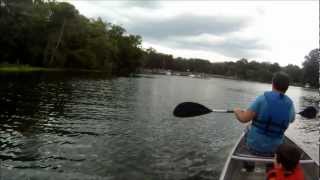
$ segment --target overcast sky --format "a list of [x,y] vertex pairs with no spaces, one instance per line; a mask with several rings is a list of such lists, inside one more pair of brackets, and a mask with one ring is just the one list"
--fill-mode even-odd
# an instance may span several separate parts
[[281,65],[294,64],[301,66],[305,56],[313,49],[319,47],[319,1],[314,1],[214,1],[187,1],[177,0],[173,1],[155,0],[122,0],[118,1],[106,0],[67,0],[71,3],[84,15],[91,18],[101,17],[105,21],[123,26],[130,34],[137,34],[143,37],[143,48],[152,47],[161,52],[188,58],[201,58],[209,60],[212,62],[223,61],[233,61],[243,58],[259,61],[277,62]]

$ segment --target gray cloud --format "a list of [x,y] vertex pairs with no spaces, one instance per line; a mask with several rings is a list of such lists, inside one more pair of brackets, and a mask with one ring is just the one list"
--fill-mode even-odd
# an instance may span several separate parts
[[159,8],[160,6],[160,4],[158,0],[123,0],[122,2],[123,6],[132,7],[150,8],[154,9],[155,8]]
[[236,58],[254,58],[258,56],[259,55],[259,51],[264,50],[269,48],[258,40],[259,39],[245,39],[237,37],[227,38],[224,41],[218,42],[213,43],[204,41],[202,42],[197,41],[193,42],[182,37],[182,38],[172,41],[168,39],[164,40],[158,43],[162,43],[172,48],[178,48],[194,50],[201,50],[214,52],[225,55],[226,56]]
[[141,18],[132,18],[132,23],[127,26],[128,31],[131,33],[139,34],[146,38],[158,39],[167,38],[171,36],[181,36],[206,34],[212,34],[217,35],[226,34],[237,31],[247,26],[249,22],[249,19],[238,17],[209,16],[203,16],[188,14],[183,14],[170,18],[157,19]]
[[[214,15],[210,16],[190,14],[181,14],[174,16],[168,16],[168,14],[161,14],[161,6],[159,1],[145,0],[138,0],[134,1],[126,0],[122,1],[118,1],[120,4],[110,7],[102,1],[95,1],[94,5],[99,7],[96,11],[91,13],[97,14],[94,16],[100,16],[107,21],[121,25],[131,34],[137,34],[142,36],[144,41],[172,48],[177,48],[195,50],[201,50],[214,52],[225,55],[225,56],[238,58],[243,57],[251,58],[258,56],[259,50],[263,50],[267,48],[257,39],[247,39],[241,38],[241,33],[235,33],[239,36],[234,36],[233,32],[239,32],[249,26],[251,22],[251,17],[228,16]],[[207,41],[192,40],[190,37],[196,37],[204,34],[213,35],[216,37],[221,37],[224,41],[213,42]],[[110,8],[107,12],[104,10]]]
[[[157,44],[162,44],[172,48],[179,48],[195,50],[202,50],[216,52],[230,57],[241,58],[239,57],[253,58],[257,56],[259,50],[263,50],[268,48],[259,41],[259,39],[247,39],[236,36],[237,37],[231,37],[231,33],[240,31],[250,25],[250,18],[242,17],[207,16],[203,16],[188,14],[183,14],[170,18],[156,18],[158,19],[150,18],[132,18],[132,23],[126,25],[127,32],[141,35],[145,41],[150,41]],[[185,39],[185,37],[196,37],[203,34],[206,34],[221,37],[226,40],[214,43],[207,41],[199,42],[199,40],[195,40],[193,41]]]
[[[234,39],[232,38],[227,40],[227,41],[220,44],[214,45],[207,44],[207,51],[208,50],[212,50],[220,53],[230,57],[238,58],[242,57],[247,58],[253,58],[257,57],[259,53],[258,51],[267,49],[268,47],[264,45],[257,39],[251,39],[249,40],[236,38]],[[201,47],[206,48],[205,45]]]

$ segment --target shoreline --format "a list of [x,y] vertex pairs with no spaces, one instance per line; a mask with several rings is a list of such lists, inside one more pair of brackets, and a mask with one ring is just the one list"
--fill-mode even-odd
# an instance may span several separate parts
[[[111,73],[106,71],[93,69],[87,69],[65,68],[57,68],[39,67],[27,65],[17,64],[0,64],[0,73],[18,73],[39,72],[80,72],[101,73]],[[243,81],[255,82],[264,83],[270,83],[268,82],[251,80],[247,79],[242,79],[237,77],[214,74],[199,73],[191,72],[185,72],[173,71],[171,75],[171,71],[170,70],[170,75],[177,76],[183,76],[187,77],[191,75],[195,75],[197,76],[191,78],[218,78],[234,80]],[[140,73],[135,74],[145,74],[164,75],[168,75],[166,70],[159,69],[153,70],[155,69],[142,69],[141,68]],[[309,89],[307,90],[313,90],[317,91],[319,89],[314,87],[307,88],[305,87],[301,84],[294,83],[290,85],[292,86],[299,87]]]
[[[241,81],[256,82],[261,83],[265,83],[269,84],[272,82],[259,81],[247,79],[244,79],[233,76],[228,76],[215,74],[211,74],[192,72],[188,72],[172,71],[160,69],[143,69],[141,72],[141,74],[145,74],[164,75],[168,75],[167,72],[170,72],[170,75],[175,76],[179,76],[190,77],[190,75],[194,75],[196,76],[191,78],[198,78],[202,79],[209,78],[217,78],[233,80]],[[303,88],[314,91],[317,91],[318,89],[319,88],[313,87],[306,88],[303,84],[295,83],[293,83],[289,85],[291,86]]]
[[84,69],[66,68],[56,68],[38,67],[26,65],[8,64],[3,64],[1,65],[0,66],[0,73],[21,72],[21,73],[28,72],[67,72],[65,71],[74,72],[89,72],[104,73],[108,73],[107,71],[88,69]]

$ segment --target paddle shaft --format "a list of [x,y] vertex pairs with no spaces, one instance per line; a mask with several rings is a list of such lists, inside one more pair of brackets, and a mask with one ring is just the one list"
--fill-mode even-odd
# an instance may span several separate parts
[[234,111],[233,110],[221,109],[212,109],[212,112],[221,113],[233,113]]
[[[234,113],[234,111],[233,110],[221,109],[212,109],[212,112],[219,113]],[[300,116],[301,112],[299,112],[295,114],[299,114]]]
[[[234,113],[234,111],[233,110],[221,109],[212,109],[212,112],[219,113]],[[301,115],[301,112],[297,112],[299,113],[295,113]]]
[[[234,113],[234,111],[233,110],[221,109],[212,109],[211,108],[212,112],[219,113]],[[301,112],[297,112],[299,113],[295,113],[301,115],[302,115]]]

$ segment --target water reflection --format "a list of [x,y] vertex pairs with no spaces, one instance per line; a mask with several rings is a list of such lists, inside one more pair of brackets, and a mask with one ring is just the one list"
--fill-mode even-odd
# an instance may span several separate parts
[[[77,132],[65,130],[68,125],[65,121],[65,116],[64,109],[66,103],[72,101],[70,99],[73,87],[69,82],[63,80],[69,78],[65,78],[66,74],[56,73],[33,73],[19,74],[12,73],[8,74],[1,74],[0,77],[1,82],[0,91],[0,118],[1,122],[0,127],[1,152],[0,155],[2,160],[27,161],[33,161],[41,159],[41,152],[40,148],[48,141],[42,139],[40,134],[75,135]],[[94,135],[96,133],[89,133],[90,135]]]
[[51,81],[46,82],[44,81],[45,77],[40,74],[11,74],[9,75],[1,75],[1,83],[2,81],[0,92],[2,98],[0,102],[1,109],[0,110],[0,119],[2,123],[0,124],[1,134],[1,159],[8,159],[16,161],[35,161],[40,159],[41,155],[40,146],[41,148],[43,142],[37,135],[47,131],[48,131],[53,123],[52,121],[53,117],[63,114],[64,104],[67,99],[68,93],[65,83],[51,83]]
[[[226,108],[239,107],[246,108],[251,101],[265,90],[271,89],[270,84],[257,83],[219,79],[198,79],[181,77],[155,76],[132,78],[120,78],[108,79],[102,75],[77,74],[59,73],[13,74],[0,74],[0,118],[1,122],[0,127],[0,157],[2,161],[2,166],[8,169],[12,169],[12,174],[8,171],[6,176],[15,179],[21,179],[18,174],[22,172],[27,177],[31,178],[36,176],[41,179],[48,179],[52,177],[67,177],[81,179],[91,178],[122,179],[175,179],[217,179],[230,149],[241,133],[244,126],[237,122],[232,114],[211,114],[194,118],[180,119],[172,116],[172,111],[175,105],[184,101],[191,101],[200,102],[212,108]],[[315,135],[315,127],[320,121],[305,121],[299,117],[290,132],[293,137],[305,137],[300,142],[312,152],[318,152],[314,149]],[[304,90],[294,87],[287,93],[295,100],[296,109],[301,109],[307,105],[303,97],[315,94]]]

